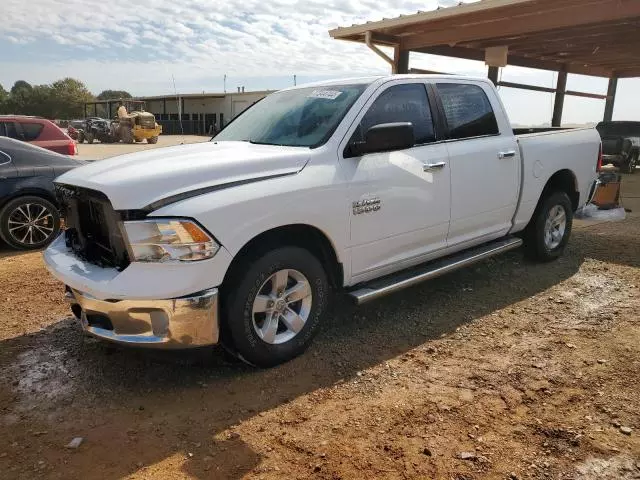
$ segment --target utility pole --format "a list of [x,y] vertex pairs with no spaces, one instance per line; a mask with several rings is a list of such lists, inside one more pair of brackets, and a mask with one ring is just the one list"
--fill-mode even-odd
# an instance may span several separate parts
[[294,73],[293,77],[293,81],[295,87],[297,84],[297,77]]

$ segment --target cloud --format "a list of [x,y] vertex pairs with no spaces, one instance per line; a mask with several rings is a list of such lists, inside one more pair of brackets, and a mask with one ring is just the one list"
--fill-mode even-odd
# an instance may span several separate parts
[[[389,66],[363,45],[332,40],[327,33],[331,28],[428,10],[456,4],[456,0],[398,0],[383,6],[376,0],[179,0],[148,0],[141,2],[126,0],[2,0],[3,19],[0,23],[0,41],[5,40],[5,48],[0,49],[0,81],[5,87],[22,78],[34,83],[48,83],[66,75],[82,79],[95,92],[108,88],[128,90],[137,95],[167,93],[172,91],[172,74],[181,91],[222,90],[224,74],[231,89],[238,85],[261,89],[288,86],[293,75],[309,79],[389,73]],[[522,100],[528,93],[516,97],[511,93],[505,93],[505,102],[516,121],[538,123],[549,120],[549,94],[531,101]],[[410,65],[432,70],[484,76],[487,70],[482,63],[413,53]],[[510,67],[504,72],[511,80],[548,85],[551,73]],[[580,112],[576,117],[598,120],[600,104],[585,103],[588,107],[576,107]],[[638,110],[637,99],[630,101]],[[598,83],[594,91],[603,91]],[[589,82],[580,80],[580,86]]]

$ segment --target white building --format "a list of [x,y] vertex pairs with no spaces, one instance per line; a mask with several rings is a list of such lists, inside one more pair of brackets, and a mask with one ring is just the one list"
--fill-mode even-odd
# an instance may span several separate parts
[[247,108],[273,91],[262,91],[244,92],[240,91],[231,93],[203,93],[137,97],[137,99],[146,101],[146,110],[154,114],[158,123],[163,124],[164,134],[179,133],[179,131],[167,131],[179,128],[178,121],[181,116],[183,132],[189,134],[194,133],[207,134],[214,124],[218,130]]

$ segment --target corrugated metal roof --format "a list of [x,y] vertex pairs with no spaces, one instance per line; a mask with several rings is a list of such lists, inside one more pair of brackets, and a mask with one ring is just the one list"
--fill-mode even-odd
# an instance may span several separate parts
[[640,76],[639,41],[636,34],[640,26],[640,0],[483,0],[472,3],[459,3],[454,6],[334,29],[329,32],[333,38],[344,40],[397,47],[398,52],[418,52],[484,61],[487,50],[493,48],[508,48],[508,64],[580,74],[622,78]]
[[397,17],[388,18],[384,17],[378,21],[368,21],[362,24],[353,24],[347,27],[338,27],[329,31],[329,34],[334,38],[340,38],[351,35],[362,33],[371,30],[376,30],[406,25],[444,18],[455,15],[462,15],[474,13],[479,11],[516,5],[522,3],[529,3],[537,0],[479,0],[472,2],[466,2],[460,1],[456,4],[451,6],[439,6],[435,9],[427,11],[418,11],[412,14],[404,14]]

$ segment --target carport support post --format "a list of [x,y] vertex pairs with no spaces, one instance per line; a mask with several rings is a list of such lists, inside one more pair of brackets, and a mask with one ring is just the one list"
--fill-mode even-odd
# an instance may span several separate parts
[[617,90],[618,79],[614,74],[609,80],[607,95],[603,121],[610,121],[612,120]]
[[495,86],[498,86],[499,68],[500,67],[490,66],[488,68],[488,78],[492,81]]
[[562,122],[562,118],[565,95],[566,90],[567,78],[567,73],[565,68],[558,72],[558,76],[555,97],[552,121],[552,127],[560,127]]
[[394,49],[394,56],[392,68],[392,74],[405,74],[409,73],[409,50],[402,50],[398,45]]

